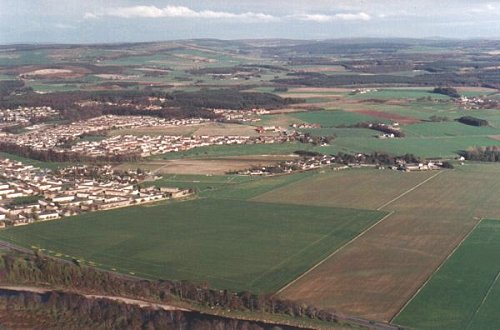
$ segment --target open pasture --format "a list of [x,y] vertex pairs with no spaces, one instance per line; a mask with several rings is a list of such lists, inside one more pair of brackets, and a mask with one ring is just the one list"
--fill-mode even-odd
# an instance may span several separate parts
[[310,111],[306,112],[296,113],[292,115],[295,118],[303,121],[309,123],[316,123],[320,124],[324,127],[334,127],[342,125],[353,125],[362,122],[370,121],[371,122],[375,121],[382,122],[390,122],[386,120],[379,119],[374,116],[367,115],[362,113],[352,112],[348,112],[340,110],[328,110],[324,111]]
[[432,88],[419,88],[403,89],[377,89],[363,94],[359,94],[349,95],[348,98],[357,99],[378,99],[382,100],[405,99],[416,99],[425,97],[426,98],[430,97],[434,99],[449,99],[449,96],[444,95],[440,94],[432,93]]
[[233,158],[196,159],[178,159],[161,161],[163,165],[154,170],[155,174],[191,174],[222,175],[228,172],[241,171],[254,167],[268,166],[276,163],[276,161],[270,160],[266,160],[262,158],[248,158],[241,159]]
[[79,259],[83,262],[93,262],[102,267],[149,278],[163,278],[206,282],[217,288],[235,290],[249,290],[255,292],[272,292],[293,279],[383,216],[384,212],[335,208],[309,207],[300,206],[215,199],[203,199],[146,207],[140,206],[86,214],[61,220],[8,229],[0,232],[0,237],[4,240],[28,247],[34,246]]
[[251,144],[229,145],[217,145],[195,148],[182,152],[173,152],[151,157],[151,159],[168,159],[191,158],[204,159],[218,157],[240,156],[263,155],[288,155],[298,150],[308,150],[312,147],[310,144],[296,143],[276,143],[274,144]]
[[[348,153],[370,153],[375,151],[398,155],[402,155],[409,153],[426,158],[434,158],[438,157],[447,158],[451,158],[456,157],[458,152],[473,146],[488,146],[499,145],[498,141],[486,136],[449,136],[419,137],[409,136],[404,138],[380,139],[363,135],[359,136],[340,136],[332,142],[330,146],[323,147],[315,146],[312,150],[324,153],[336,153],[340,151]],[[376,131],[373,135],[377,135]]]
[[349,169],[341,171],[335,171],[329,170],[324,173],[316,175],[306,180],[300,181],[258,196],[253,200],[283,203],[292,203],[309,205],[375,209],[436,173],[430,172],[417,172],[403,173],[399,171],[364,169]]
[[[482,217],[500,218],[500,181],[499,168],[494,165],[469,165],[452,171],[434,172],[433,177],[423,180],[396,198],[388,198],[381,209],[395,212],[303,277],[285,288],[280,294],[284,298],[301,300],[326,308],[334,308],[343,312],[377,320],[391,320],[434,271],[446,258]],[[354,189],[346,189],[344,198],[348,200],[357,198],[358,191]],[[384,189],[389,189],[391,183],[385,182]],[[394,180],[392,185],[399,185],[399,180]],[[266,196],[272,196],[272,191]]]
[[433,122],[421,123],[405,126],[403,130],[409,136],[425,137],[448,136],[470,137],[479,136],[500,135],[500,129],[488,126],[484,127],[479,127],[462,124],[454,121],[448,122]]
[[496,329],[500,327],[500,317],[498,310],[500,299],[500,283],[499,279],[500,269],[498,262],[500,258],[500,220],[483,220],[435,274],[417,295],[395,319],[394,323],[412,328],[425,329]]
[[261,179],[261,177],[256,178],[254,177],[231,175],[198,175],[176,174],[164,174],[161,179],[153,181],[144,182],[143,185],[147,186],[170,187],[188,188],[196,190],[199,194],[203,194],[205,192],[221,189],[228,189],[233,186],[252,181]]

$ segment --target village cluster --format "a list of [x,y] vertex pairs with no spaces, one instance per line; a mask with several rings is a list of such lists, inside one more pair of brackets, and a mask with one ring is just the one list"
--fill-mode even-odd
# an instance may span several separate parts
[[241,175],[248,175],[252,176],[259,175],[287,174],[297,171],[304,171],[316,169],[324,167],[330,166],[335,163],[335,157],[327,155],[320,155],[312,157],[305,157],[297,159],[292,160],[284,161],[272,166],[256,167],[246,170],[237,172]]
[[86,135],[94,135],[103,134],[110,130],[143,127],[198,125],[210,121],[209,119],[197,118],[168,120],[149,116],[121,116],[107,115],[54,127],[47,127],[25,134],[10,134],[3,137],[2,142],[20,147],[24,147],[37,151],[48,151],[58,153],[71,153],[87,157],[109,157],[129,155],[144,157],[171,152],[184,151],[199,147],[214,145],[245,144],[274,143],[283,143],[297,140],[301,136],[297,132],[278,129],[273,126],[271,130],[281,132],[275,136],[211,136],[205,135],[188,137],[172,135],[149,136],[119,135],[98,141],[80,140]]
[[8,108],[4,109],[0,109],[0,129],[7,127],[14,126],[24,126],[29,125],[34,122],[39,122],[51,118],[55,118],[59,115],[58,111],[53,109],[49,106],[41,106],[39,107],[20,107],[13,109]]
[[[288,135],[272,136],[260,136],[256,137],[250,136],[210,136],[206,135],[200,136],[192,136],[188,137],[167,135],[153,136],[145,135],[141,136],[127,135],[120,135],[100,141],[83,141],[72,146],[68,151],[82,155],[92,157],[111,157],[121,155],[137,155],[141,157],[145,157],[172,152],[186,151],[195,148],[214,145],[249,144],[270,143],[283,143],[288,141],[292,141],[293,137]],[[61,149],[61,153],[67,150]]]
[[500,103],[498,100],[494,99],[486,99],[482,97],[472,97],[462,96],[456,100],[456,103],[464,109],[466,110],[470,110],[489,109],[500,108]]
[[240,123],[257,122],[261,120],[258,116],[261,115],[265,115],[270,113],[270,111],[265,109],[259,109],[255,108],[248,111],[233,110],[223,109],[210,109],[215,114],[221,116],[222,119],[226,121],[235,121]]
[[75,166],[56,171],[42,170],[36,167],[7,159],[0,159],[0,226],[11,225],[15,226],[28,224],[37,221],[44,221],[91,211],[103,210],[147,203],[168,199],[185,197],[192,194],[192,190],[173,187],[155,187],[141,188],[139,184],[145,174],[139,171],[129,171],[125,173],[118,173],[109,166],[94,167],[80,166]]
[[316,156],[308,155],[292,160],[283,161],[271,166],[255,167],[246,170],[235,172],[240,175],[259,176],[264,176],[280,174],[289,174],[293,172],[304,171],[330,167],[334,170],[342,170],[350,168],[368,168],[387,169],[407,172],[420,171],[439,170],[444,168],[448,165],[440,161],[436,162],[432,161],[414,162],[408,162],[401,158],[395,158],[393,164],[387,165],[366,155],[362,154],[354,155],[353,159],[347,160],[331,155],[327,155],[317,154]]
[[80,121],[65,125],[60,125],[53,127],[45,127],[26,134],[11,134],[4,137],[1,142],[10,143],[19,146],[28,147],[31,149],[40,151],[49,150],[64,152],[68,142],[75,142],[84,135],[100,134],[113,129],[122,129],[144,127],[153,127],[162,126],[167,127],[189,125],[197,125],[210,120],[201,118],[179,119],[174,119],[170,120],[149,116],[124,116],[106,115],[86,120]]

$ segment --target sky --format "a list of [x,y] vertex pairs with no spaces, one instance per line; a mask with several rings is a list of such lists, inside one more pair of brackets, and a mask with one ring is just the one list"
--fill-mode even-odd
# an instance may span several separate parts
[[393,37],[426,38],[440,37],[447,38],[489,38],[500,39],[500,0],[298,0],[145,0],[139,1],[119,0],[0,0],[0,44],[23,43],[93,43],[154,41],[201,38],[236,39],[278,38],[299,39],[324,39],[370,37],[386,38]]

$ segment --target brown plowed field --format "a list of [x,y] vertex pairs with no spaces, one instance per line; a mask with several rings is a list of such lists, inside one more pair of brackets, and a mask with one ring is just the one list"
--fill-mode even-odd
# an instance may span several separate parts
[[[395,212],[301,278],[280,292],[281,297],[294,300],[301,300],[323,308],[332,308],[342,312],[370,319],[389,321],[412,296],[474,226],[481,217],[500,218],[500,171],[497,165],[470,165],[451,171],[445,171],[412,190],[401,191],[400,198],[388,198],[386,202],[393,201],[382,209]],[[357,195],[362,188],[352,188],[343,184],[338,184],[336,189],[346,195],[342,200],[357,199]],[[309,199],[313,205],[322,199],[320,182],[312,182],[311,193]],[[379,186],[381,191],[392,188],[387,181],[381,178],[381,182],[368,181],[365,189],[373,189],[374,185]],[[304,198],[293,194],[294,188],[293,184],[286,188],[291,192],[291,196],[279,196],[287,193],[279,189],[275,194],[281,198],[288,197],[289,202],[294,202],[296,198]],[[266,194],[267,200],[273,203],[272,192]],[[327,185],[334,185],[333,181],[325,181]],[[374,207],[368,198],[367,206]],[[394,180],[393,185],[399,185],[399,180]],[[351,206],[359,206],[357,202]]]
[[353,110],[351,111],[379,118],[386,119],[398,122],[401,124],[406,125],[417,123],[421,121],[420,119],[412,117],[404,116],[397,114],[374,110]]

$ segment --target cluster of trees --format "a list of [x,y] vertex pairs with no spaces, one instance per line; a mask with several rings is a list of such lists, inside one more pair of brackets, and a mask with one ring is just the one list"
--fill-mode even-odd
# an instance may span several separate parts
[[249,110],[255,108],[278,109],[293,103],[297,103],[298,99],[282,98],[274,94],[255,92],[243,92],[236,89],[226,89],[208,90],[188,92],[180,91],[167,94],[167,97],[173,106],[184,107],[207,108],[217,108],[230,109]]
[[374,152],[370,154],[361,154],[355,155],[339,152],[335,157],[336,162],[340,164],[365,163],[363,164],[393,165],[397,165],[399,161],[403,161],[406,163],[417,163],[422,162],[420,158],[412,154],[407,154],[400,156],[394,156],[386,153],[380,152]]
[[464,74],[459,74],[452,72],[448,72],[429,74],[425,74],[414,76],[403,76],[384,74],[362,75],[348,75],[344,74],[334,75],[329,75],[313,72],[287,73],[291,78],[286,78],[274,79],[273,82],[283,85],[288,85],[292,86],[301,85],[313,87],[331,87],[348,86],[369,85],[418,86],[453,85],[458,86],[479,86],[495,88],[499,87],[500,76],[500,72],[494,72],[494,69],[492,73],[487,71]]
[[[60,110],[62,118],[71,121],[81,120],[99,116],[104,114],[123,115],[144,115],[157,116],[163,118],[190,118],[194,117],[211,118],[219,117],[205,108],[215,108],[249,110],[255,108],[277,109],[301,101],[296,99],[284,98],[269,93],[251,92],[243,92],[236,89],[218,89],[216,90],[204,90],[188,92],[182,91],[167,93],[136,91],[117,91],[95,92],[78,91],[43,94],[30,93],[29,97],[16,95],[0,99],[0,107],[37,106],[48,106]],[[152,104],[161,105],[162,109],[157,111],[145,110],[137,110],[144,106],[148,106]],[[76,103],[89,100],[97,103],[79,107]],[[150,97],[161,97],[166,99],[165,104],[158,101],[151,101]],[[2,88],[0,83],[0,97]]]
[[485,126],[489,126],[489,122],[486,120],[470,116],[463,116],[459,118],[458,117],[457,121],[464,124],[474,126],[480,126],[478,127]]
[[460,152],[461,156],[468,160],[478,161],[493,162],[500,162],[500,146],[490,146],[486,147],[477,147],[473,148]]
[[334,311],[325,311],[309,305],[281,299],[270,294],[264,294],[258,295],[247,292],[234,293],[227,290],[210,289],[207,284],[199,285],[186,281],[154,280],[142,280],[96,269],[90,267],[80,266],[77,262],[71,263],[48,257],[36,253],[35,255],[24,255],[18,256],[10,254],[3,255],[3,268],[0,273],[3,283],[32,284],[42,284],[60,287],[77,288],[91,292],[99,292],[104,295],[113,295],[166,303],[179,299],[192,303],[212,308],[219,308],[243,311],[261,312],[313,319],[336,323],[340,319]]
[[429,121],[434,122],[445,122],[450,121],[450,118],[446,116],[442,116],[432,115],[433,116],[429,117]]
[[15,328],[19,326],[21,318],[24,327],[31,328],[56,328],[77,329],[81,328],[96,329],[179,329],[212,330],[222,329],[233,330],[257,330],[274,329],[291,330],[300,328],[283,325],[272,325],[261,322],[240,320],[205,314],[194,311],[171,311],[156,309],[100,298],[90,298],[79,294],[59,291],[51,291],[43,293],[2,289],[0,293],[0,315],[4,326]]
[[328,144],[336,138],[336,136],[335,135],[321,136],[314,136],[310,133],[306,132],[298,137],[297,140],[301,143],[310,143],[314,145]]
[[432,93],[440,94],[449,96],[453,98],[459,98],[460,96],[460,95],[456,89],[452,87],[437,87],[433,89]]
[[9,95],[13,93],[22,92],[26,92],[32,90],[30,87],[25,87],[24,81],[20,80],[0,80],[0,97],[8,96]]
[[38,195],[35,195],[31,196],[23,196],[14,198],[8,202],[8,206],[17,206],[22,205],[37,204],[39,200],[43,198],[43,196]]

